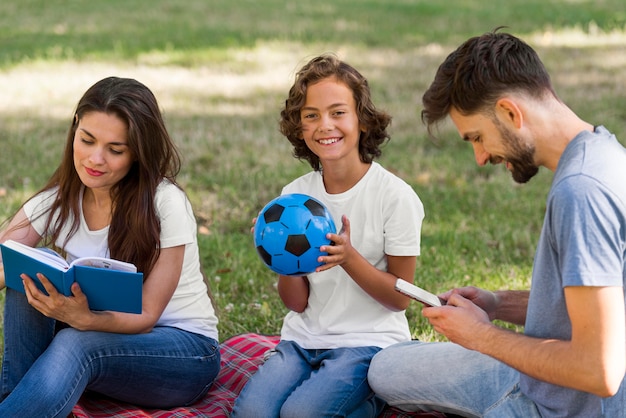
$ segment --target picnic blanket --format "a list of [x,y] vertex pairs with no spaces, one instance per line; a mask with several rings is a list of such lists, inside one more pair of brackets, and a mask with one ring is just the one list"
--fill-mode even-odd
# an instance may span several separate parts
[[[201,417],[221,418],[229,416],[235,399],[249,378],[257,369],[262,362],[264,353],[278,344],[280,337],[247,333],[231,337],[220,345],[221,361],[221,370],[211,389],[202,400],[190,406],[164,410],[142,408],[90,393],[84,394],[72,411],[73,416],[77,418],[104,418],[112,417],[135,418],[168,418]],[[431,413],[405,413],[392,407],[387,407],[379,418],[445,418],[444,414],[435,412]]]

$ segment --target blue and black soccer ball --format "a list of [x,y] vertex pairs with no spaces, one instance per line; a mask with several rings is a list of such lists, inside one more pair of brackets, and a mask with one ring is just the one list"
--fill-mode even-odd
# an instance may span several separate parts
[[316,199],[304,194],[287,194],[278,197],[269,202],[262,210],[257,218],[254,229],[254,241],[258,254],[265,265],[278,274],[290,276],[296,276],[305,275],[315,271],[317,267],[323,264],[317,261],[318,257],[327,253],[319,251],[321,246],[333,244],[326,237],[326,233],[336,233],[335,225],[331,215],[325,206]]

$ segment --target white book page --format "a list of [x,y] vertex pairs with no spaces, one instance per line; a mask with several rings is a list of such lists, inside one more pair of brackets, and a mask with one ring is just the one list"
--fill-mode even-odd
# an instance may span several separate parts
[[85,266],[98,268],[102,268],[120,271],[133,272],[133,273],[137,272],[137,267],[133,264],[117,260],[104,258],[100,257],[84,257],[74,260],[70,265]]
[[67,270],[69,267],[68,263],[59,254],[48,248],[43,247],[39,248],[31,247],[13,240],[8,240],[3,243],[5,246],[39,261],[52,266],[60,270]]

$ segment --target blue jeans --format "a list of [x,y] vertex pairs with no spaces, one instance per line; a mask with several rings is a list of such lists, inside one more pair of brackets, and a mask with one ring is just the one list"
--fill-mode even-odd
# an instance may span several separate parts
[[430,411],[435,410],[470,417],[487,417],[498,418],[517,417],[532,418],[541,416],[533,401],[524,395],[519,388],[519,372],[490,357],[451,343],[426,343],[414,341],[391,346],[381,351],[373,358],[368,375],[369,383],[376,394],[391,405],[407,411]]
[[0,417],[67,417],[84,391],[89,390],[123,401],[152,408],[168,408],[190,404],[205,395],[220,370],[219,343],[213,339],[171,327],[155,327],[151,332],[143,334],[122,334],[88,331],[65,328],[55,333],[55,321],[42,315],[29,305],[24,294],[7,288],[4,319],[5,348],[2,368]]
[[250,379],[236,400],[231,417],[250,418],[292,417],[296,418],[347,417],[376,417],[382,410],[384,403],[374,396],[367,382],[367,371],[371,359],[381,348],[375,347],[341,348],[320,350],[304,349],[292,341],[281,341],[277,346],[275,351]]

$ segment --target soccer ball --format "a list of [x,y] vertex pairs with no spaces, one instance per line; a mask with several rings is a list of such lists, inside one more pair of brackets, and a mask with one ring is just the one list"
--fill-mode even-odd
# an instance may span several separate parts
[[254,241],[258,255],[268,268],[281,275],[294,276],[306,275],[312,272],[323,263],[318,262],[318,257],[328,253],[319,251],[322,245],[330,245],[331,241],[326,238],[326,233],[336,233],[335,224],[329,212],[321,202],[307,195],[301,194],[287,194],[278,197],[269,202],[262,210],[257,218],[254,229]]

